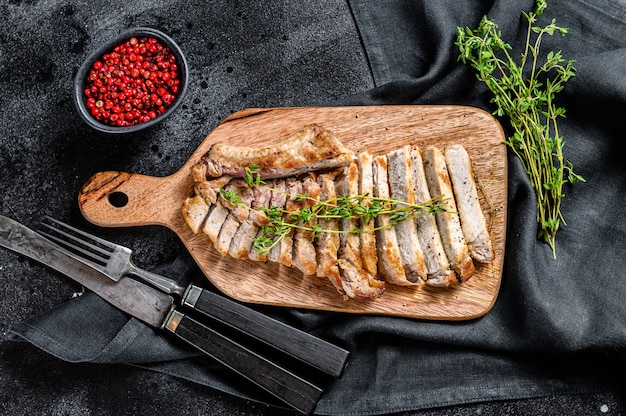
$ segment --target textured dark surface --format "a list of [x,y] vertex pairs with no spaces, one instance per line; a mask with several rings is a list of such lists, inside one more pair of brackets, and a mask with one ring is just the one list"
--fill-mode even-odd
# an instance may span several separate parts
[[[249,107],[326,105],[375,87],[350,10],[344,1],[186,1],[91,1],[60,0],[56,1],[5,1],[0,4],[0,163],[1,213],[35,228],[40,217],[47,214],[134,248],[138,264],[150,268],[173,259],[184,247],[170,231],[158,227],[106,230],[89,225],[80,215],[76,202],[77,189],[96,171],[117,170],[161,176],[175,172],[219,121],[235,111]],[[187,381],[128,366],[66,363],[25,343],[2,341],[0,345],[0,414],[69,415],[151,415],[155,414],[246,415],[281,415],[289,412],[234,397]],[[99,42],[131,26],[152,26],[170,34],[187,54],[191,83],[185,101],[175,114],[164,123],[140,134],[113,137],[91,130],[79,119],[71,97],[74,72],[88,52]],[[0,249],[0,330],[4,334],[12,324],[34,317],[63,303],[81,289],[45,267]],[[468,405],[403,413],[407,415],[464,415],[487,414],[528,415],[624,415],[624,400],[618,393],[598,393]]]

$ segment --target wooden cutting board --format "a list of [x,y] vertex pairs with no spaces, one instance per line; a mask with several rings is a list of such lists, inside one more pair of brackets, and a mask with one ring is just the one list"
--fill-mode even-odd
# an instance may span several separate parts
[[[404,106],[395,106],[280,108],[248,109],[240,111],[223,120],[206,138],[179,171],[167,177],[155,177],[123,172],[100,172],[89,179],[80,190],[79,205],[85,218],[98,225],[108,227],[159,225],[168,227],[180,237],[209,280],[224,294],[244,302],[332,311],[397,316],[437,320],[459,320],[476,318],[488,312],[494,304],[500,286],[504,254],[507,211],[507,168],[505,138],[500,125],[491,115],[479,109],[459,106]],[[265,144],[284,138],[309,123],[316,123],[334,133],[343,143],[356,152],[367,148],[378,155],[407,144],[423,146],[436,145],[442,149],[447,144],[460,143],[465,146],[472,160],[479,183],[481,204],[488,223],[496,258],[487,265],[478,265],[476,273],[469,282],[454,288],[421,287],[416,289],[389,286],[384,295],[376,300],[344,300],[327,280],[310,276],[304,277],[298,270],[271,263],[261,263],[221,256],[204,234],[193,234],[182,217],[181,205],[185,198],[193,194],[193,183],[190,173],[190,166],[216,142],[252,146]]]

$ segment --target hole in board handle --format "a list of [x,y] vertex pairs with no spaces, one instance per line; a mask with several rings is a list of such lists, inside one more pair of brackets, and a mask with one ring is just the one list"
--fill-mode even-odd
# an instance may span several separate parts
[[117,208],[121,208],[127,205],[129,201],[128,197],[125,193],[121,192],[114,192],[108,195],[108,200],[110,204]]

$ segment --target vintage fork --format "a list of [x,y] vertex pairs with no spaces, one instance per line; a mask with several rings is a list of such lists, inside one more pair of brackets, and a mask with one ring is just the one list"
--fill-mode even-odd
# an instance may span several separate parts
[[176,295],[182,298],[187,288],[179,285],[176,281],[138,267],[132,261],[132,250],[126,247],[108,241],[68,225],[49,216],[45,216],[41,224],[49,230],[48,232],[39,230],[39,233],[54,241],[64,247],[74,251],[65,253],[98,270],[117,283],[123,276],[133,275],[138,277],[145,282],[168,294]]
[[141,269],[132,263],[132,249],[108,241],[68,225],[46,215],[41,224],[46,230],[38,230],[41,234],[57,244],[58,248],[68,255],[97,270],[113,280],[118,282],[123,276],[134,275],[165,293],[177,295],[182,306],[195,310],[207,317],[227,325],[255,338],[317,369],[335,377],[341,374],[350,353],[340,347],[284,323],[222,296],[192,284],[187,287],[180,286],[175,280]]

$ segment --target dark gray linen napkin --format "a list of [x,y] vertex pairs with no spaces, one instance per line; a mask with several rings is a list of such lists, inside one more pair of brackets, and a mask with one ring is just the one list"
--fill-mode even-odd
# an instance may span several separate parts
[[[566,155],[588,182],[567,189],[563,212],[568,224],[557,237],[557,260],[546,245],[536,241],[535,197],[518,160],[509,157],[509,213],[505,268],[500,294],[493,309],[482,318],[465,322],[434,322],[258,307],[262,311],[349,348],[354,353],[343,377],[333,382],[317,407],[318,414],[363,415],[498,399],[533,397],[559,392],[583,392],[610,389],[624,376],[618,360],[626,345],[626,286],[622,281],[626,264],[623,255],[626,244],[626,167],[621,159],[625,149],[621,122],[626,111],[626,81],[622,76],[626,63],[626,5],[605,0],[595,1],[551,1],[545,17],[557,17],[558,23],[571,29],[566,38],[545,38],[545,50],[563,50],[565,57],[577,60],[578,75],[571,80],[559,97],[568,110],[568,118],[561,121],[561,132],[566,140]],[[491,109],[488,93],[469,68],[457,63],[454,42],[457,26],[475,27],[485,12],[500,23],[504,38],[519,48],[524,29],[519,13],[532,8],[532,1],[513,2],[449,1],[426,2],[400,1],[387,2],[351,0],[350,4],[362,37],[377,87],[369,92],[343,101],[338,104],[459,104]],[[238,384],[228,372],[177,343],[169,341],[88,293],[41,316],[12,327],[9,337],[25,340],[67,361],[122,362],[170,374],[248,398],[264,400],[254,390]],[[161,273],[184,271],[194,279],[202,276],[184,252],[175,263],[160,267]]]

